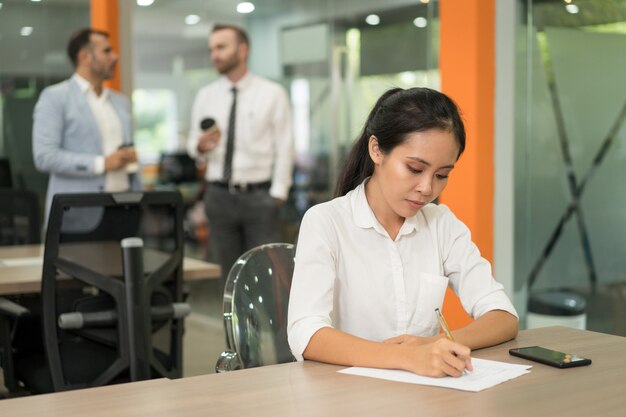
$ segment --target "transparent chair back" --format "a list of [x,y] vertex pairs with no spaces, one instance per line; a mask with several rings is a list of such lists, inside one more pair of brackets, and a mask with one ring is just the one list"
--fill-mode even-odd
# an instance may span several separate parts
[[290,289],[294,265],[295,248],[293,244],[279,243],[261,245],[247,252],[238,259],[229,273],[225,287],[223,305],[226,340],[229,351],[223,352],[216,366],[216,371],[220,372],[294,361],[287,340],[287,315]]

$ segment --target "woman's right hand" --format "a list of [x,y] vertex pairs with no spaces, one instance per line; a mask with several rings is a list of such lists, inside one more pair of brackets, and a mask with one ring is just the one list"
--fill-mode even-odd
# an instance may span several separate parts
[[439,377],[450,376],[457,377],[462,375],[465,370],[472,371],[473,369],[470,356],[471,351],[468,347],[444,338],[441,338],[431,343],[419,345],[404,345],[404,349],[406,362],[405,369],[420,375],[432,377]]

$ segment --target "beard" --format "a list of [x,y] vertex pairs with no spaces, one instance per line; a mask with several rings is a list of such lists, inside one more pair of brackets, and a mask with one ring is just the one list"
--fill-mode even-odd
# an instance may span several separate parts
[[106,63],[100,61],[96,61],[91,67],[91,72],[96,76],[104,80],[108,80],[113,78],[115,74],[116,62],[107,65]]
[[213,62],[214,66],[221,75],[226,74],[230,72],[239,65],[239,60],[237,56],[233,55],[233,56],[227,58],[221,61]]
[[101,75],[103,79],[109,80],[113,78],[115,74],[115,65],[112,65],[111,67],[104,69],[100,72]]

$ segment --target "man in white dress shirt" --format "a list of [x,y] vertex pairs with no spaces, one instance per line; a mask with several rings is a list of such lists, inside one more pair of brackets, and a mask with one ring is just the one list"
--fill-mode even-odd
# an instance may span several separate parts
[[[222,77],[201,89],[197,95],[192,109],[191,130],[187,149],[192,157],[205,159],[207,163],[206,179],[207,185],[204,199],[206,212],[209,222],[213,250],[222,268],[222,287],[232,265],[242,253],[261,244],[281,241],[278,207],[287,199],[292,180],[293,158],[293,146],[290,105],[286,92],[280,85],[252,74],[248,69],[249,42],[247,34],[239,27],[228,25],[215,25],[209,38],[209,48],[213,65]],[[208,119],[214,119],[215,125],[211,128],[201,124]]]
[[35,107],[33,118],[33,151],[35,166],[39,170],[50,174],[46,202],[46,219],[49,212],[53,195],[59,193],[82,192],[116,192],[140,189],[140,179],[133,166],[137,159],[132,144],[130,102],[126,97],[102,86],[105,80],[113,78],[118,56],[113,50],[106,32],[86,28],[75,32],[70,39],[67,49],[68,55],[75,69],[72,77],[60,83],[50,86],[43,90]]

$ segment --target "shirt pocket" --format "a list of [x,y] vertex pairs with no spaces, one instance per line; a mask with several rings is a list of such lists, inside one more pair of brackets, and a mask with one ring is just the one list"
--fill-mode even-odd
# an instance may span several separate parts
[[441,309],[447,288],[449,279],[447,277],[429,273],[420,272],[419,283],[419,292],[416,303],[414,316],[410,326],[410,333],[415,335],[424,336],[431,336],[439,333],[440,325],[435,310],[437,308]]

